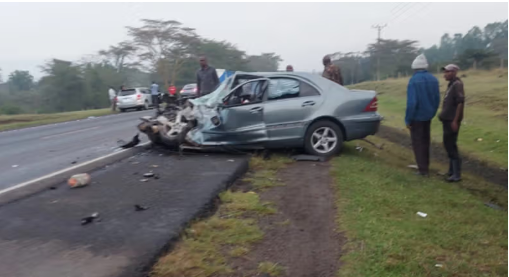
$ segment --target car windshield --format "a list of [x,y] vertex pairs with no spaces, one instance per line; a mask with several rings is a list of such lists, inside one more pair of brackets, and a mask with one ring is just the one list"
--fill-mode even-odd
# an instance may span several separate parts
[[127,96],[136,94],[136,90],[134,89],[130,89],[126,90],[122,90],[119,94],[119,96]]

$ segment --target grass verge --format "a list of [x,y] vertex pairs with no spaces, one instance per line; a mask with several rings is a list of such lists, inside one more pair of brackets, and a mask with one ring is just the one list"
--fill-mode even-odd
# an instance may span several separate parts
[[[229,258],[238,258],[248,254],[252,244],[262,239],[264,234],[258,225],[258,219],[263,216],[274,214],[276,210],[271,203],[261,201],[257,191],[278,185],[276,179],[276,173],[288,163],[288,159],[280,157],[275,157],[267,161],[255,157],[251,159],[249,176],[241,183],[249,183],[253,189],[246,192],[229,190],[220,194],[221,203],[216,214],[211,217],[195,223],[185,230],[181,240],[170,253],[160,258],[151,272],[152,277],[177,277],[192,276],[196,277],[219,276],[242,273],[229,266],[228,262]],[[258,268],[260,272],[270,271],[276,273],[284,271],[280,266],[266,262]]]
[[[377,149],[363,142],[357,143],[365,150],[358,152],[352,143],[346,145],[343,155],[333,161],[333,172],[336,182],[339,216],[338,226],[345,234],[348,239],[339,275],[347,276],[507,276],[507,223],[507,190],[498,186],[484,182],[472,176],[465,175],[462,184],[447,184],[437,176],[426,179],[414,175],[407,165],[413,163],[410,151],[379,138],[371,138],[377,143],[385,142],[384,150]],[[494,210],[483,205],[485,201],[495,202],[506,210]],[[431,169],[438,170],[447,167],[434,162]],[[419,211],[429,214],[424,219],[415,214]]]
[[82,119],[86,118],[90,116],[101,116],[111,114],[111,109],[95,109],[97,110],[92,110],[69,112],[62,113],[44,114],[33,114],[11,115],[0,115],[0,131],[2,131],[36,126],[49,124]]
[[[462,79],[465,86],[466,103],[464,119],[458,140],[460,149],[477,159],[502,167],[507,168],[508,134],[507,124],[508,86],[507,70],[479,71],[460,72],[467,76]],[[398,79],[391,79],[378,82],[367,82],[354,85],[350,88],[376,90],[379,94],[379,111],[386,118],[382,124],[404,130],[404,120],[406,105],[406,87],[408,83],[408,77]],[[442,128],[441,123],[436,117],[432,124],[432,139],[437,142],[442,143]],[[443,98],[447,84],[441,75],[436,75],[440,82],[440,90]]]

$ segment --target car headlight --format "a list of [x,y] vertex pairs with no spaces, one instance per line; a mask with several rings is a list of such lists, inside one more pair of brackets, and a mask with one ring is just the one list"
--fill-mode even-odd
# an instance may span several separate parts
[[215,116],[211,118],[212,123],[216,126],[220,125],[221,121],[220,123],[220,119],[216,116]]

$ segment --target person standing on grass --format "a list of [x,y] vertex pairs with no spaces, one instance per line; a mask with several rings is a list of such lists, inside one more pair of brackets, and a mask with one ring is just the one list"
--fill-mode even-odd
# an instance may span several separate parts
[[329,55],[326,55],[323,59],[324,70],[322,74],[322,77],[326,78],[341,85],[343,85],[343,79],[339,67],[333,64]]
[[115,89],[111,86],[109,87],[108,93],[110,101],[112,111],[115,111],[116,109],[116,93]]
[[425,55],[421,54],[413,61],[411,67],[414,71],[414,75],[410,78],[407,89],[407,103],[405,119],[405,124],[410,131],[413,150],[418,167],[417,175],[429,176],[430,150],[431,137],[430,132],[431,121],[436,114],[438,109],[440,100],[439,83],[437,79],[432,74],[427,71],[428,65]]
[[204,55],[199,58],[200,68],[197,72],[197,95],[200,96],[206,95],[212,92],[219,86],[220,82],[217,74],[216,69],[208,65],[207,59]]
[[449,170],[447,174],[447,182],[457,182],[461,180],[461,161],[457,145],[457,141],[460,127],[463,117],[465,96],[463,82],[456,76],[459,69],[458,65],[450,64],[442,68],[445,80],[449,81],[449,83],[443,100],[441,113],[439,114],[439,118],[442,122],[443,126],[443,143],[449,158]]
[[157,85],[155,81],[153,81],[151,87],[150,86],[151,92],[152,105],[155,107],[158,107],[159,103],[159,97],[158,99],[159,92],[159,88],[158,83]]

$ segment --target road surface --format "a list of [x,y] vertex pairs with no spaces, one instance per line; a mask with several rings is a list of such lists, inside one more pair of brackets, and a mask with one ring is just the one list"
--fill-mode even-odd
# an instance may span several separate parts
[[[108,116],[100,117],[16,130],[0,132],[0,190],[40,177],[45,175],[113,152],[117,147],[117,143],[119,139],[130,141],[137,131],[136,126],[139,122],[138,118],[147,115],[153,115],[154,110],[138,112],[131,112]],[[144,142],[148,140],[142,133],[139,138]]]

